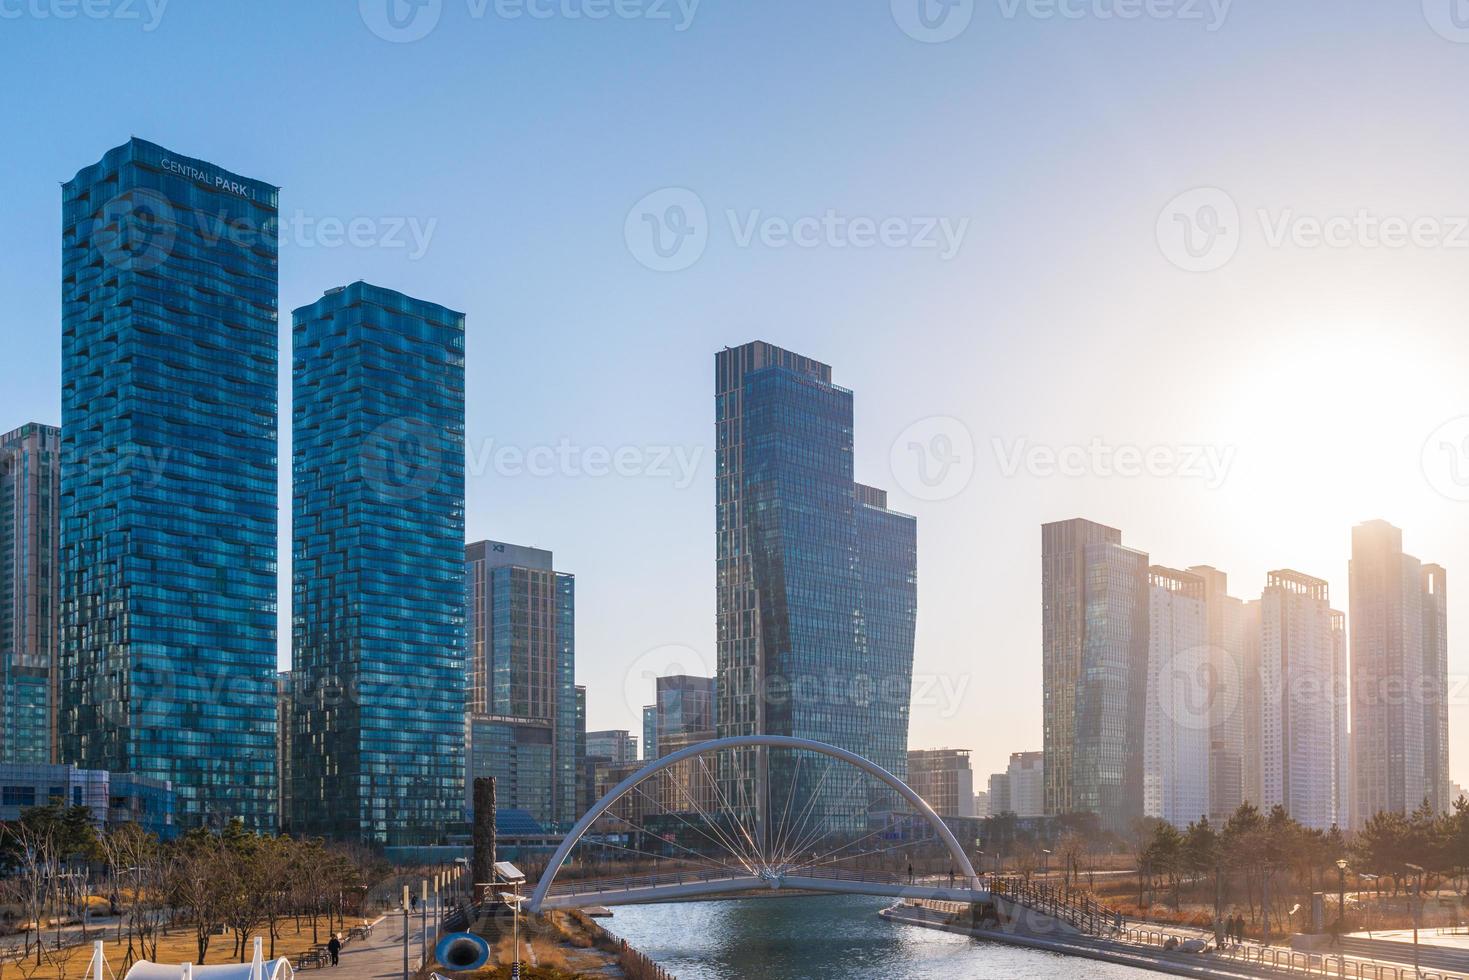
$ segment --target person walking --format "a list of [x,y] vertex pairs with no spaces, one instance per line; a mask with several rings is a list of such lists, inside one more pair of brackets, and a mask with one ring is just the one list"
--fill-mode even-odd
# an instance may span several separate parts
[[333,934],[327,945],[328,953],[329,951],[331,965],[335,966],[339,964],[339,958],[342,945],[340,938],[340,933]]
[[913,866],[911,860],[908,864],[908,881],[911,886],[914,882],[914,871]]

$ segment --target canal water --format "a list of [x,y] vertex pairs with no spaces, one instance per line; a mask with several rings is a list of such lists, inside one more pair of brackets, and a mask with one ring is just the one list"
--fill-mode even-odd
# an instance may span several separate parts
[[1155,980],[1160,974],[1091,961],[997,945],[939,931],[889,923],[876,915],[890,900],[860,897],[776,898],[622,907],[605,924],[682,980],[933,980],[939,978],[974,980]]

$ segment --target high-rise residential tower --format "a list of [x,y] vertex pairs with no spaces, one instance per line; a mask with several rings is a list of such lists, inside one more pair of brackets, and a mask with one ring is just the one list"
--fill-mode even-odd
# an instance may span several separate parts
[[[1435,645],[1443,642],[1442,619],[1424,605],[1441,608],[1444,580],[1441,570],[1427,574],[1418,559],[1403,553],[1401,530],[1377,519],[1353,527],[1349,572],[1352,723],[1355,774],[1354,827],[1358,828],[1379,811],[1407,813],[1427,799],[1436,809],[1446,809],[1448,794],[1446,759],[1436,758],[1443,739],[1444,698],[1447,687],[1446,659]],[[1431,598],[1425,593],[1436,587],[1441,598]]]
[[551,551],[493,541],[471,543],[465,550],[465,580],[468,609],[469,665],[470,786],[475,776],[496,776],[500,806],[528,810],[543,826],[569,829],[578,818],[577,801],[575,650],[575,576],[554,570]]
[[1455,799],[1449,774],[1447,597],[1445,569],[1438,564],[1424,564],[1421,568],[1421,590],[1423,614],[1423,638],[1424,676],[1430,695],[1424,709],[1424,767],[1429,801],[1435,812],[1449,812]]
[[1120,531],[1081,518],[1042,525],[1044,796],[1047,814],[1090,812],[1099,814],[1104,828],[1125,833],[1142,813],[1144,748],[1148,663],[1148,554],[1122,546]]
[[1244,667],[1246,640],[1243,634],[1249,619],[1246,603],[1228,594],[1228,579],[1226,573],[1210,566],[1200,565],[1187,569],[1204,581],[1206,615],[1208,623],[1208,653],[1204,679],[1209,715],[1209,818],[1221,826],[1244,800],[1245,710],[1244,699],[1247,680]]
[[60,431],[55,427],[32,423],[0,436],[0,680],[3,684],[3,700],[0,704],[0,763],[46,764],[56,760],[56,678],[58,643],[58,564],[60,489]]
[[1155,565],[1149,571],[1149,652],[1144,759],[1144,813],[1183,828],[1209,813],[1210,734],[1213,721],[1212,704],[1200,695],[1200,682],[1209,680],[1210,660],[1205,582],[1201,576]]
[[[853,477],[853,394],[833,384],[830,366],[761,341],[716,354],[716,546],[718,698],[717,720],[720,737],[759,733],[807,737],[854,751],[902,775],[907,759],[907,719],[916,614],[916,526],[913,518],[888,510],[883,493],[857,484]],[[808,799],[816,780],[787,757],[752,750],[720,761],[720,778],[729,799],[757,801],[754,808],[767,814],[791,800]],[[832,777],[815,820],[836,831],[864,829],[867,804],[840,782],[857,778],[854,770]]]
[[1337,809],[1341,799],[1340,782],[1344,775],[1347,747],[1341,731],[1341,706],[1345,704],[1345,678],[1338,675],[1340,614],[1330,608],[1328,582],[1287,569],[1270,572],[1261,600],[1260,646],[1261,678],[1261,797],[1256,803],[1265,811],[1279,804],[1306,827],[1323,830],[1345,821]]
[[135,138],[81,171],[63,186],[60,756],[66,763],[172,781],[181,826],[218,825],[236,816],[256,831],[277,829],[275,744],[278,322],[277,188]]
[[294,313],[293,504],[293,638],[292,817],[295,831],[392,846],[436,844],[463,825],[465,794],[464,316],[442,306],[357,281]]

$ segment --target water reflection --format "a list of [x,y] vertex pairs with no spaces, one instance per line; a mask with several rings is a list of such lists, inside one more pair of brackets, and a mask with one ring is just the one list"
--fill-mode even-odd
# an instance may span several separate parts
[[1105,964],[983,943],[961,936],[889,923],[876,917],[888,900],[858,897],[785,897],[623,908],[606,924],[683,980],[923,980],[946,977],[1005,980],[1149,980],[1158,974]]

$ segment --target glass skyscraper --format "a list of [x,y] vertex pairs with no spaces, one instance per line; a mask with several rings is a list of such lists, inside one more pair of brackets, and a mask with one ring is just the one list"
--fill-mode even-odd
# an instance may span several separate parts
[[1148,555],[1121,545],[1121,531],[1085,520],[1075,519],[1042,525],[1044,801],[1046,814],[1099,813],[1104,828],[1124,834],[1143,813],[1145,736],[1149,641]]
[[252,829],[275,830],[275,741],[278,319],[277,188],[135,138],[81,171],[63,186],[60,757],[69,764],[172,781],[181,825],[215,825],[238,816]]
[[3,685],[0,720],[0,763],[40,764],[54,762],[56,703],[55,686],[58,636],[57,555],[59,533],[60,431],[55,427],[32,423],[0,436],[0,681]]
[[293,518],[292,818],[294,831],[392,846],[434,844],[463,826],[465,762],[464,435],[464,315],[359,281],[333,290],[293,315]]
[[[886,510],[882,492],[857,485],[853,478],[853,393],[832,383],[830,366],[763,342],[754,342],[716,354],[717,725],[720,737],[759,733],[807,737],[864,755],[903,774],[907,752],[907,692],[911,683],[916,571],[914,519]],[[753,809],[768,816],[794,798],[796,807],[813,792],[818,772],[801,772],[791,755],[751,751],[721,760],[720,778],[728,799],[754,801]],[[819,817],[830,830],[861,830],[869,801],[856,798],[843,783],[857,774],[843,771],[830,776]],[[890,696],[902,706],[883,703]]]
[[569,829],[579,817],[576,795],[580,766],[577,755],[577,709],[575,679],[575,576],[554,570],[550,551],[484,540],[465,547],[464,566],[469,644],[469,682],[466,708],[470,716],[470,786],[474,777],[495,776],[499,780],[498,801],[505,807],[525,809],[544,825]]

